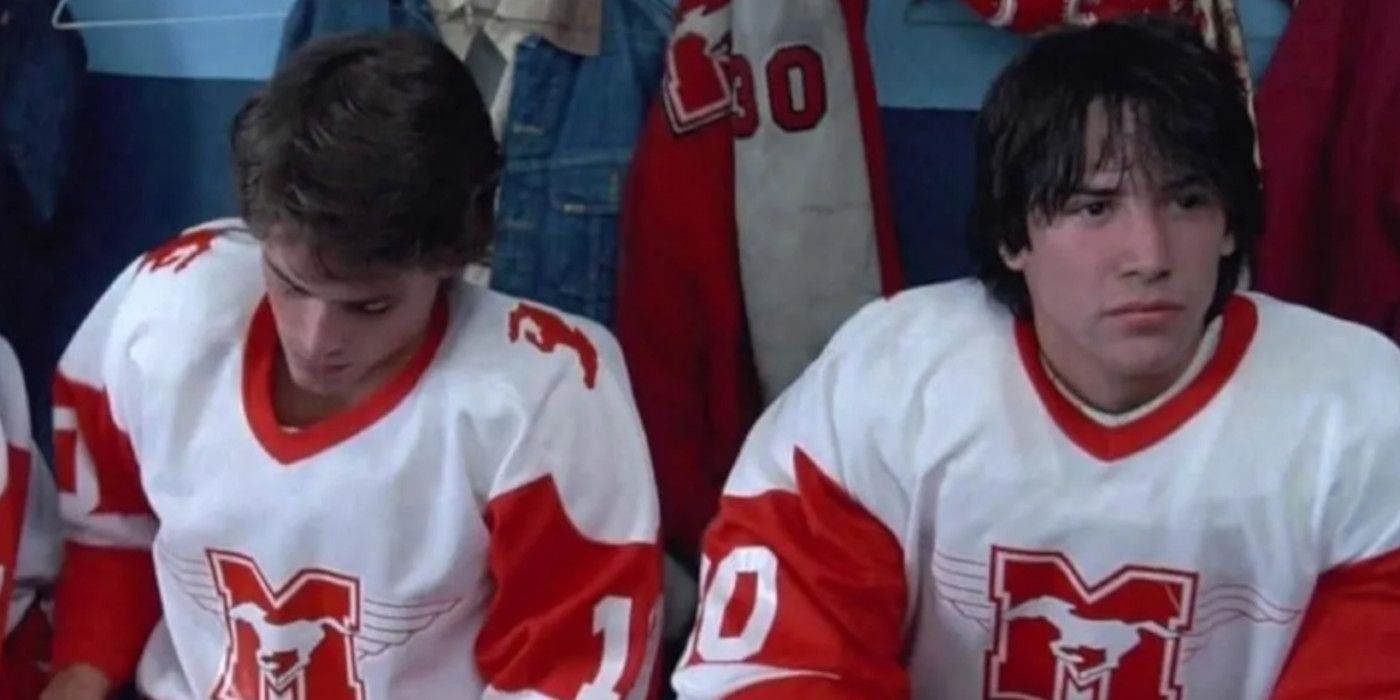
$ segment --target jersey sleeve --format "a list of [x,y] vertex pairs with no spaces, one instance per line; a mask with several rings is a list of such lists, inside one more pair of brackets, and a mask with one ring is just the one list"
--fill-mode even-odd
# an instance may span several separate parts
[[702,595],[696,626],[672,683],[682,699],[740,698],[750,700],[773,698],[865,699],[909,697],[909,680],[901,659],[908,604],[908,584],[897,524],[907,520],[907,500],[900,485],[884,467],[867,434],[869,422],[861,415],[873,390],[862,362],[829,350],[769,408],[751,433],[726,486],[718,517],[705,536],[701,577]]
[[1338,423],[1338,439],[1344,443],[1331,487],[1327,488],[1319,532],[1328,569],[1319,578],[1274,696],[1276,700],[1333,697],[1400,697],[1400,666],[1395,663],[1396,648],[1400,648],[1400,502],[1395,494],[1400,494],[1400,353],[1387,345],[1379,356],[1354,366],[1367,368],[1368,375],[1353,414]]
[[56,497],[51,474],[32,439],[25,386],[18,362],[9,345],[0,337],[0,619],[3,623],[3,652],[0,656],[0,697],[30,698],[34,679],[42,679],[42,667],[48,660],[47,638],[50,624],[38,604],[41,593],[52,584],[58,566],[59,540]]
[[[488,688],[482,698],[558,698],[611,699],[651,697],[658,640],[661,564],[657,499],[646,444],[614,341],[600,328],[521,303],[512,315],[513,353],[528,360],[518,367],[524,375],[513,390],[515,407],[481,428],[491,443],[503,443],[486,498],[486,524],[489,531],[489,570],[494,583],[474,655]],[[519,329],[520,314],[528,314],[533,329]]]
[[124,320],[137,278],[144,273],[140,260],[127,268],[104,294],[77,331],[60,360],[53,389],[56,474],[61,515],[65,525],[64,559],[56,591],[54,657],[55,670],[82,662],[98,667],[117,685],[130,680],[148,637],[160,617],[160,607],[150,549],[157,522],[145,498],[132,442],[138,384],[130,357],[131,324]]

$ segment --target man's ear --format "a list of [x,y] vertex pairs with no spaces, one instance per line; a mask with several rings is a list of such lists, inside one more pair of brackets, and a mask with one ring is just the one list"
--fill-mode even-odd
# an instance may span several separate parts
[[1029,252],[1029,247],[1027,246],[1014,253],[1010,252],[1004,244],[998,247],[1000,256],[1006,266],[1011,270],[1017,272],[1023,272]]
[[1235,253],[1237,249],[1237,243],[1233,233],[1227,232],[1222,240],[1221,257],[1227,257]]

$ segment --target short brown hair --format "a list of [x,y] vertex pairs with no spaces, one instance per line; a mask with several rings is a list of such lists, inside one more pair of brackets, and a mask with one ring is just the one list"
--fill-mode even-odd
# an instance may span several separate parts
[[240,211],[256,236],[265,240],[274,225],[295,241],[309,245],[319,256],[348,266],[458,266],[480,259],[490,241],[495,183],[502,162],[483,101],[463,63],[437,41],[413,32],[338,35],[303,46],[242,108],[233,122],[231,139]]

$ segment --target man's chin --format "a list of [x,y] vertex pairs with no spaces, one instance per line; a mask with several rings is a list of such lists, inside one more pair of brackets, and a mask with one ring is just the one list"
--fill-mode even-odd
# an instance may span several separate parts
[[1119,376],[1130,377],[1151,382],[1159,381],[1174,382],[1190,363],[1191,357],[1191,348],[1182,346],[1165,338],[1151,338],[1142,337],[1124,341],[1126,346],[1112,364]]
[[344,395],[353,384],[353,377],[348,368],[333,370],[328,370],[290,366],[289,373],[293,383],[301,390],[318,396],[329,397]]

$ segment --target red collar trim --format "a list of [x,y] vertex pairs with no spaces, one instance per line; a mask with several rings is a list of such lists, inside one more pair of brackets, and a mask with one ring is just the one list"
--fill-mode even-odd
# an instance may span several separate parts
[[1040,348],[1030,319],[1018,319],[1015,328],[1016,340],[1021,360],[1041,401],[1061,430],[1078,446],[1099,460],[1112,462],[1133,455],[1165,439],[1198,413],[1218,394],[1239,367],[1257,331],[1258,312],[1254,302],[1237,294],[1226,303],[1219,345],[1199,374],[1179,393],[1146,415],[1120,426],[1105,426],[1086,414],[1057,388],[1040,358]]
[[244,361],[242,391],[245,414],[252,431],[267,453],[283,465],[289,465],[315,455],[349,439],[391,412],[418,383],[432,361],[445,335],[448,319],[448,305],[445,297],[439,297],[431,313],[427,334],[416,353],[397,374],[362,401],[301,430],[287,431],[279,424],[273,406],[272,394],[275,363],[281,349],[270,307],[265,299],[260,302],[250,325]]

